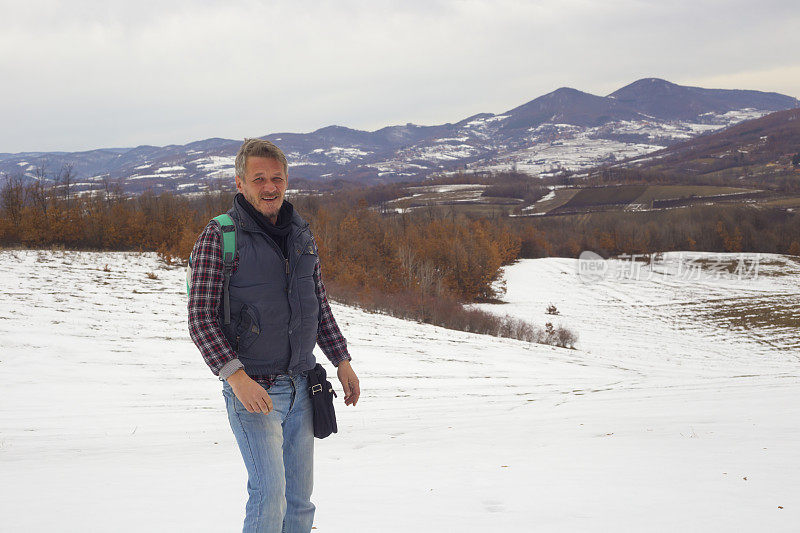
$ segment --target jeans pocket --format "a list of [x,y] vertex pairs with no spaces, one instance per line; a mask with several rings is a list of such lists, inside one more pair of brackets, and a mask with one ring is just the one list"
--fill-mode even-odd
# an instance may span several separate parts
[[247,410],[237,397],[228,383],[224,382],[222,393],[226,403],[226,408],[230,410],[231,406],[236,413]]

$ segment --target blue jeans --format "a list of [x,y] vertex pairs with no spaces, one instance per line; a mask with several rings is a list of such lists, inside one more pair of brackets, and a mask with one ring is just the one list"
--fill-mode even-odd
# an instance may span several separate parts
[[250,413],[236,397],[228,383],[224,381],[223,390],[229,421],[245,463],[249,478],[247,486],[249,497],[247,502],[243,533],[310,533],[312,526],[315,507],[310,501],[313,485],[313,450],[314,444],[312,410],[308,391],[307,376],[303,375],[280,375],[268,390],[274,409],[267,415],[260,413]]

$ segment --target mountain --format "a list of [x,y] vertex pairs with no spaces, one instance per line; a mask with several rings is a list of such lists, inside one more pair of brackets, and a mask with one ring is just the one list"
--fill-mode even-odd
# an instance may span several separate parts
[[[514,170],[535,175],[548,175],[565,169],[578,170],[594,167],[600,163],[645,155],[700,135],[779,110],[800,107],[800,101],[789,96],[757,91],[707,89],[677,85],[657,78],[645,78],[602,97],[565,86],[500,114],[479,113],[454,123],[426,126],[412,124],[389,126],[371,132],[333,125],[307,133],[275,133],[264,136],[279,145],[288,157],[292,182],[319,187],[321,183],[343,181],[374,183],[421,179],[432,174],[460,171],[491,171]],[[102,149],[79,152],[32,152],[0,155],[0,176],[19,176],[25,179],[56,179],[66,164],[71,166],[75,191],[98,189],[105,180],[120,181],[128,192],[136,193],[147,189],[192,192],[213,188],[216,180],[230,181],[233,174],[233,160],[241,140],[212,138],[181,145]]]
[[613,120],[643,120],[648,118],[630,107],[626,106],[615,100],[594,95],[566,87],[563,87],[504,113],[510,117],[503,125],[503,130],[525,129],[545,123],[557,124],[562,123],[573,125],[589,127],[600,126]]
[[800,107],[800,100],[780,94],[746,90],[707,89],[696,87],[682,86],[657,78],[645,78],[632,83],[612,93],[608,96],[623,105],[649,116],[666,120],[690,120],[698,118],[707,113],[722,113],[747,108],[767,110],[776,110]]
[[726,129],[683,142],[631,161],[625,164],[647,168],[658,167],[659,171],[687,173],[694,175],[725,171],[739,175],[759,175],[763,181],[771,176],[797,173],[791,160],[800,152],[800,108],[777,112],[734,125]]

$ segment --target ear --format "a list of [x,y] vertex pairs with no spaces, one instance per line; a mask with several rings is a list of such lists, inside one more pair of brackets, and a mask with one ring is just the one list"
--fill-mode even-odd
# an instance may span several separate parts
[[243,181],[237,174],[235,177],[235,183],[237,191],[238,192],[243,192],[242,188],[243,186]]

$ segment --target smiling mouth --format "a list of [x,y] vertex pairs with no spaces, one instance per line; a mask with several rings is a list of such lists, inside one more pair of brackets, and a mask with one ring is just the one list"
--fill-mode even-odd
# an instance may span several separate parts
[[278,195],[273,195],[275,196],[264,196],[260,197],[261,200],[268,201],[273,201],[278,199]]

